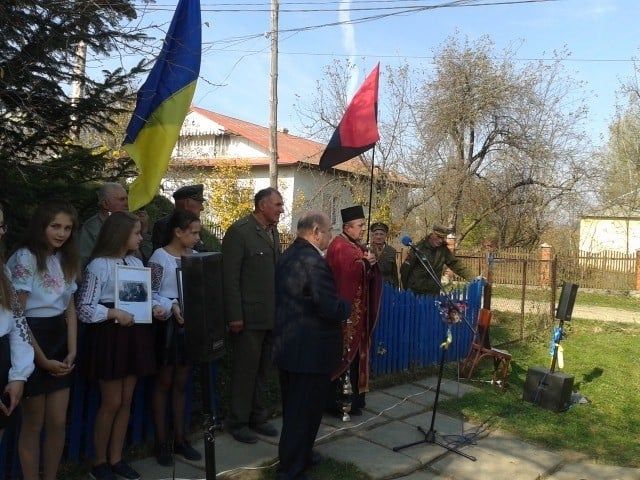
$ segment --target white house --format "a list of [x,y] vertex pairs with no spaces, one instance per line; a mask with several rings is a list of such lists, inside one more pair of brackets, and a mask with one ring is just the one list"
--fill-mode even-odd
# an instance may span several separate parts
[[[222,162],[243,162],[251,165],[251,177],[239,181],[252,181],[255,192],[269,186],[269,129],[261,126],[200,108],[192,106],[183,124],[179,140],[174,150],[170,166],[171,175],[163,183],[165,194],[169,195],[178,187],[193,181],[194,170],[214,166]],[[308,208],[320,209],[330,215],[333,224],[337,226],[340,222],[340,209],[353,204],[352,193],[349,184],[356,178],[369,178],[369,172],[359,159],[354,159],[337,166],[330,172],[322,172],[317,165],[326,145],[293,135],[284,130],[278,132],[278,181],[285,205],[285,214],[278,227],[285,232],[294,232],[298,217]],[[406,202],[406,188],[394,208],[400,213]]]
[[582,216],[580,222],[580,240],[579,249],[584,252],[597,253],[605,251],[613,251],[627,254],[631,254],[640,249],[640,211],[630,215],[624,214],[616,215],[615,212],[610,211],[602,215],[592,215]]

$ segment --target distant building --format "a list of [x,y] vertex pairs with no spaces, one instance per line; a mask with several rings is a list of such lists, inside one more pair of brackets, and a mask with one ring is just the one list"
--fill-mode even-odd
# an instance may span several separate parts
[[607,251],[631,254],[640,249],[640,212],[623,212],[611,209],[598,214],[582,216],[580,222],[580,238],[579,249],[584,252],[596,253]]
[[[179,140],[174,150],[169,168],[171,173],[163,183],[164,193],[169,196],[178,186],[193,181],[196,169],[200,171],[226,162],[242,162],[251,166],[251,176],[238,181],[252,182],[255,191],[269,186],[269,129],[265,127],[196,107],[191,107],[182,127]],[[353,204],[351,184],[355,178],[369,179],[369,172],[359,159],[353,159],[338,166],[330,172],[321,172],[317,164],[326,145],[290,134],[284,129],[278,132],[278,179],[285,205],[285,214],[280,223],[280,230],[293,233],[300,215],[308,208],[320,209],[329,215],[334,226],[340,226],[340,209]],[[403,187],[394,208],[399,216],[406,205],[409,183],[398,177],[398,183]]]

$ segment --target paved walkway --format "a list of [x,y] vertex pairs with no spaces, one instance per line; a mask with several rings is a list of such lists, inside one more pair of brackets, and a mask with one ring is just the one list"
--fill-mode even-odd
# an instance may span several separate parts
[[[461,447],[461,451],[478,459],[473,461],[448,451],[435,443],[421,444],[394,453],[393,447],[425,439],[416,427],[429,428],[437,378],[431,377],[424,380],[376,391],[367,395],[367,409],[362,417],[354,417],[352,422],[344,422],[331,417],[324,417],[318,436],[316,449],[325,456],[344,462],[351,462],[374,479],[443,480],[640,480],[640,469],[598,465],[579,455],[570,455],[548,450],[523,441],[505,432],[483,430],[478,426],[441,414],[436,415],[435,429],[441,440],[459,438],[460,434],[475,438],[473,444]],[[259,472],[242,467],[254,468],[277,461],[277,441],[263,436],[256,445],[247,445],[237,442],[225,432],[216,437],[216,468],[219,478],[248,480],[260,478]],[[172,469],[158,466],[154,458],[134,462],[134,467],[141,473],[143,480],[172,479]],[[204,463],[189,465],[177,460],[175,479],[204,479]],[[443,379],[441,398],[464,394],[476,388]],[[202,440],[195,445],[203,452]],[[280,428],[281,420],[277,419],[273,422]]]
[[[640,311],[634,311],[605,307],[582,305],[576,305],[573,310],[572,314],[572,318],[576,318],[640,324]],[[521,310],[521,301],[517,299],[510,299],[494,296],[492,299],[492,309],[519,313]],[[549,312],[549,302],[525,300],[525,312]]]

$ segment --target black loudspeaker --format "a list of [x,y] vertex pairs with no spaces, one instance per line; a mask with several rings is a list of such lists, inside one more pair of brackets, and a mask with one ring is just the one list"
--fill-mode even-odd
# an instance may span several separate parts
[[183,256],[181,260],[181,285],[183,312],[185,320],[186,354],[189,359],[196,363],[208,362],[224,355],[224,338],[225,330],[222,279],[222,253],[199,253],[188,256]]
[[572,283],[565,282],[563,284],[556,312],[556,318],[562,320],[567,321],[571,320],[571,317],[579,285]]
[[537,366],[528,368],[524,389],[523,400],[533,403],[545,409],[558,412],[568,409],[571,403],[571,395],[574,381],[574,377],[561,372],[550,372],[548,368]]

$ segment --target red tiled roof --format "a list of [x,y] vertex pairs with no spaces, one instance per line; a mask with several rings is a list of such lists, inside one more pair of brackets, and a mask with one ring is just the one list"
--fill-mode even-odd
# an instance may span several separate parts
[[[279,165],[294,165],[298,163],[303,163],[317,166],[325,148],[324,144],[286,133],[278,132],[277,134]],[[214,112],[199,107],[191,106],[190,110],[203,116],[222,126],[230,133],[246,138],[268,152],[270,133],[268,128]],[[355,158],[335,167],[335,169],[347,172],[367,175],[367,169],[359,159]],[[269,157],[259,158],[241,159],[249,162],[253,165],[269,165]],[[192,162],[205,166],[211,166],[224,159],[202,159]],[[193,163],[190,161],[183,161],[179,163],[185,165]]]

